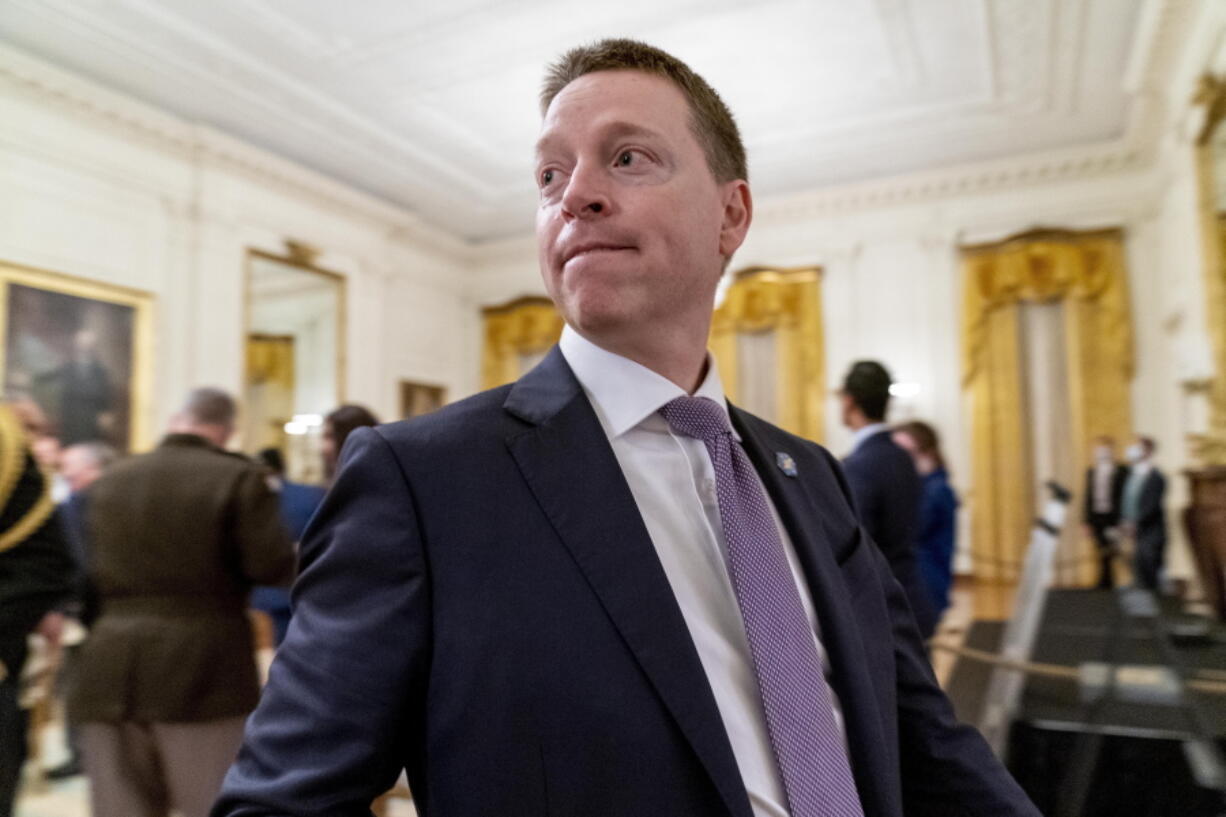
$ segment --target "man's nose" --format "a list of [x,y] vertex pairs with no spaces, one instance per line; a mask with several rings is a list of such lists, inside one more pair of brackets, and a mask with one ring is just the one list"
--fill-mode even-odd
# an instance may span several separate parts
[[602,166],[582,162],[577,164],[569,179],[561,201],[564,214],[568,217],[583,219],[601,215],[607,215],[611,210],[612,202],[608,185],[610,181]]

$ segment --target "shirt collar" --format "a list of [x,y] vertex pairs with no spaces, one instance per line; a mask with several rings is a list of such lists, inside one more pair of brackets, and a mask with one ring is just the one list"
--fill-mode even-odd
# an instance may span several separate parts
[[[566,325],[559,342],[560,350],[588,397],[610,439],[617,437],[640,425],[651,430],[668,431],[668,423],[656,412],[674,398],[686,396],[686,392],[673,382],[637,362],[603,349]],[[715,359],[709,352],[707,358],[707,374],[693,396],[711,399],[727,413],[725,396]],[[734,428],[733,437],[740,440]]]
[[861,445],[871,437],[878,433],[888,429],[888,425],[882,421],[865,426],[854,432],[852,440],[852,453],[859,449]]

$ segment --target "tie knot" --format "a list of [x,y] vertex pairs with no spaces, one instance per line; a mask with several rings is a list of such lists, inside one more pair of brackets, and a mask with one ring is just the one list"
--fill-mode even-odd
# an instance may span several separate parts
[[709,398],[686,396],[673,399],[658,410],[675,432],[705,441],[715,439],[731,432],[727,416],[722,407]]

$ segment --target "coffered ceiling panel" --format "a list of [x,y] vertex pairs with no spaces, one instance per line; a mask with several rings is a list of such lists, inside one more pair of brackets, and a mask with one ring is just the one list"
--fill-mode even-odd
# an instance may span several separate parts
[[711,81],[738,115],[749,150],[752,181],[759,197],[1116,138],[1123,133],[1132,99],[1123,84],[1143,0],[631,0],[614,5],[551,0],[426,2],[398,0],[209,0],[6,0],[0,7],[0,37],[12,45],[193,120],[230,132],[418,213],[423,219],[465,239],[476,241],[530,231],[535,196],[531,179],[531,151],[539,120],[536,101],[543,66],[570,46],[605,36],[634,36],[673,51]]

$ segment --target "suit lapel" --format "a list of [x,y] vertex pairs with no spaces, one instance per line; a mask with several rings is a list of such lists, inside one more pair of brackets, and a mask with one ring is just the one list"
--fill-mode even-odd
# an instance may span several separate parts
[[[789,449],[789,438],[769,434],[770,428],[733,406],[729,406],[733,422],[741,436],[743,446],[761,478],[791,538],[811,592],[822,644],[828,655],[833,674],[833,684],[843,712],[851,763],[866,816],[888,813],[890,805],[879,795],[880,781],[894,778],[895,772],[885,766],[886,753],[879,750],[885,739],[882,731],[878,701],[851,601],[834,551],[848,535],[822,507],[827,498],[813,496],[808,489],[817,481],[802,470],[794,477],[784,475],[777,463],[777,455],[784,452],[799,464],[801,452]],[[830,502],[840,501],[841,497],[829,497]]]
[[508,411],[535,425],[531,429],[509,439],[507,445],[530,489],[656,691],[690,743],[733,817],[751,817],[749,802],[715,700],[686,625],[628,485],[596,415],[556,346],[544,362],[514,386],[505,405]]

